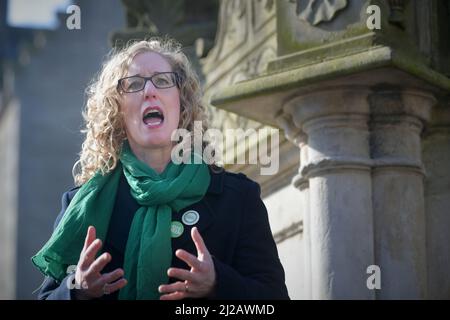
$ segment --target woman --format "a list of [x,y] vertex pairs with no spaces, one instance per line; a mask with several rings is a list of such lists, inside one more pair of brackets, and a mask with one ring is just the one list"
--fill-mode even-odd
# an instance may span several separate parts
[[[105,64],[97,80],[90,86],[85,114],[86,136],[80,156],[78,173],[74,173],[76,187],[63,195],[61,212],[55,221],[55,229],[49,241],[31,260],[47,276],[39,293],[40,299],[161,299],[174,300],[188,298],[242,299],[283,299],[288,297],[284,281],[284,274],[271,233],[265,207],[260,198],[258,185],[241,174],[232,174],[201,162],[175,164],[170,158],[174,143],[171,139],[171,133],[179,127],[193,132],[194,121],[201,121],[206,130],[205,110],[201,103],[199,83],[179,45],[170,41],[153,40],[137,42],[114,54]],[[189,153],[191,159],[197,155]]]

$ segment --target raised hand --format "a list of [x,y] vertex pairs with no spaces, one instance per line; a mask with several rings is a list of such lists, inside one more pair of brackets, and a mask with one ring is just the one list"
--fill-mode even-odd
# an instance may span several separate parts
[[123,279],[124,271],[119,268],[109,273],[101,274],[101,272],[106,265],[111,261],[111,255],[106,252],[101,255],[96,259],[95,258],[98,252],[102,248],[102,243],[100,239],[96,239],[96,232],[95,227],[91,226],[88,229],[85,241],[77,266],[75,276],[75,281],[81,289],[75,290],[75,297],[78,299],[91,299],[100,297],[105,294],[109,294],[123,288],[127,283],[126,279]]
[[159,285],[159,291],[165,294],[160,297],[161,300],[177,300],[190,297],[193,298],[208,297],[213,293],[216,280],[216,275],[213,260],[199,232],[195,226],[191,231],[191,235],[197,250],[197,257],[184,250],[180,249],[175,252],[176,256],[187,263],[192,268],[188,270],[177,268],[168,268],[168,276],[182,280],[171,284]]

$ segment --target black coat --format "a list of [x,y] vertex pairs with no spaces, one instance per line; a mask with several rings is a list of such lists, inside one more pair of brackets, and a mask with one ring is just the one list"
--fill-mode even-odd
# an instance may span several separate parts
[[[190,209],[197,211],[200,216],[197,226],[214,261],[216,277],[215,299],[289,299],[285,283],[284,271],[279,259],[277,249],[270,228],[266,209],[260,197],[260,186],[242,174],[236,174],[223,171],[219,172],[211,171],[211,181],[206,194],[200,201],[172,214],[172,220],[182,221],[181,217],[183,213]],[[126,243],[133,216],[139,206],[130,193],[130,188],[123,174],[122,174],[108,231],[102,251],[110,252],[112,259],[102,271],[107,272],[123,266],[123,261]],[[67,284],[67,277],[60,283],[46,276],[38,295],[39,299],[53,299],[64,300],[73,299],[73,295]],[[174,252],[181,248],[197,256],[196,249],[190,235],[191,226],[185,225],[183,234],[177,238],[172,238],[173,257],[172,262],[173,267],[189,269],[185,263],[175,256]],[[78,188],[73,188],[62,195],[62,209],[55,222],[56,227]],[[117,299],[118,291],[110,295],[104,296],[101,299]],[[179,279],[169,279],[170,283]]]

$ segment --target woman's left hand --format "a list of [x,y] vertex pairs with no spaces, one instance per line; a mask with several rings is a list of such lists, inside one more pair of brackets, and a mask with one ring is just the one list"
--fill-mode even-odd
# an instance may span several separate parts
[[159,285],[159,292],[164,294],[159,298],[162,300],[177,300],[187,298],[198,298],[210,296],[214,290],[216,279],[216,275],[213,260],[197,228],[195,226],[191,231],[191,235],[197,250],[197,257],[184,250],[180,249],[175,252],[176,256],[187,263],[191,267],[190,271],[178,268],[168,268],[168,274],[170,277],[177,278],[181,280],[171,284]]

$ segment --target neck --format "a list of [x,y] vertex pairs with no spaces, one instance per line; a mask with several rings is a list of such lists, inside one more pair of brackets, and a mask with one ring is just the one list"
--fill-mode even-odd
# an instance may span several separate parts
[[168,146],[153,148],[143,148],[140,146],[135,144],[131,141],[129,141],[130,147],[133,152],[137,158],[141,161],[145,163],[154,170],[159,173],[163,172],[167,165],[171,160],[171,156],[172,146],[168,145]]

